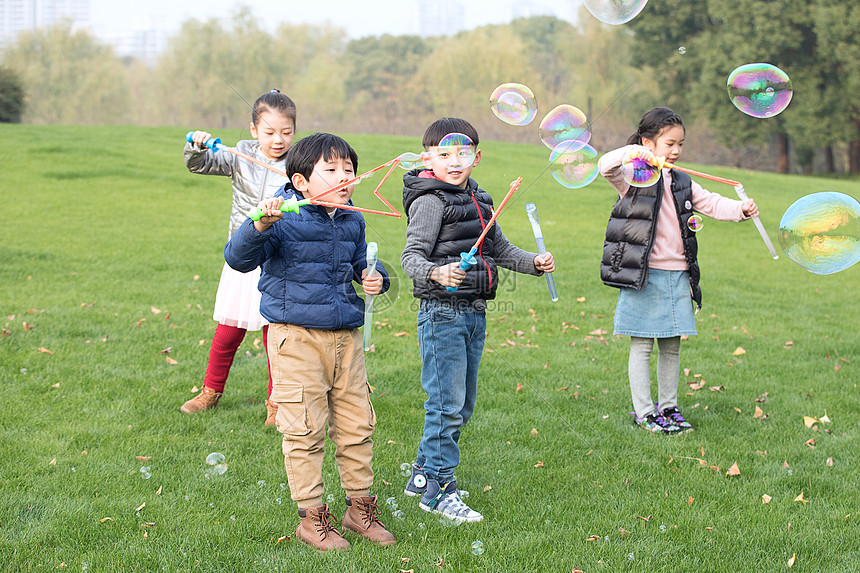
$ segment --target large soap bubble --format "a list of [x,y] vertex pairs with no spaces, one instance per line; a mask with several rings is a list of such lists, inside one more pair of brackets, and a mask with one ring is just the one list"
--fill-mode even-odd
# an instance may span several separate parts
[[517,83],[506,83],[497,87],[490,96],[490,103],[493,113],[500,119],[506,123],[517,126],[523,126],[532,122],[537,112],[537,102],[531,89],[524,85]]
[[585,0],[584,3],[589,12],[596,18],[602,22],[612,25],[618,25],[623,24],[633,19],[640,13],[647,3],[647,0]]
[[757,118],[768,118],[779,114],[789,105],[793,94],[791,81],[786,73],[778,67],[765,63],[754,63],[741,66],[732,71],[727,80],[727,86],[728,94],[733,104],[742,112]]
[[570,189],[576,189],[584,187],[591,183],[598,176],[598,155],[595,149],[589,145],[577,146],[579,142],[563,141],[556,146],[550,154],[549,163],[549,169],[552,176],[563,186]]
[[836,192],[818,192],[803,197],[794,202],[784,213],[780,222],[778,240],[781,248],[791,260],[812,273],[822,275],[832,274],[847,269],[860,261],[860,202],[848,195]]
[[539,135],[544,144],[551,150],[556,148],[562,142],[570,142],[569,150],[573,151],[581,147],[589,142],[591,135],[586,115],[579,109],[570,105],[562,104],[550,111],[541,121],[539,129]]
[[641,188],[653,185],[659,180],[661,173],[661,169],[652,163],[653,154],[648,153],[643,147],[634,147],[624,157],[621,164],[621,173],[624,180],[632,186]]

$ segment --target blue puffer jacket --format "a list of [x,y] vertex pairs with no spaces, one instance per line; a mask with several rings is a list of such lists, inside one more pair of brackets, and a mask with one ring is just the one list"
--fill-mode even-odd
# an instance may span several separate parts
[[[326,330],[357,328],[363,324],[364,300],[358,296],[352,282],[361,282],[361,275],[366,266],[365,221],[360,213],[339,209],[332,220],[322,206],[309,205],[300,207],[300,213],[287,213],[264,233],[258,233],[251,219],[246,219],[225,246],[225,259],[229,266],[241,272],[248,272],[259,266],[263,266],[259,287],[262,295],[260,312],[268,321]],[[303,198],[288,184],[275,193],[275,197],[289,197]],[[375,269],[384,276],[383,292],[390,287],[389,277],[379,262]]]

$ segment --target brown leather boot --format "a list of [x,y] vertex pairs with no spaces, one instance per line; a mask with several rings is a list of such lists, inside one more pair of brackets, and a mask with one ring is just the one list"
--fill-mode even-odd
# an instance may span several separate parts
[[304,542],[321,551],[334,550],[344,550],[349,548],[349,544],[333,526],[336,522],[329,511],[327,505],[325,504],[320,507],[297,510],[301,519],[296,531],[297,538]]
[[264,423],[264,427],[275,426],[276,424],[276,416],[278,409],[278,404],[268,399],[265,402],[267,412],[267,416]]
[[221,392],[216,392],[208,387],[204,386],[203,390],[195,397],[187,401],[181,406],[180,410],[187,414],[195,413],[216,407],[222,394]]
[[356,498],[346,498],[347,510],[343,518],[343,527],[365,538],[382,546],[394,545],[396,541],[392,533],[388,531],[378,518],[379,509],[376,502],[377,496],[372,495]]

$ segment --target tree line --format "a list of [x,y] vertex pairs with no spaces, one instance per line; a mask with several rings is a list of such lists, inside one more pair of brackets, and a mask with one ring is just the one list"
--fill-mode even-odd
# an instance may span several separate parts
[[[553,17],[534,17],[435,38],[401,35],[347,39],[343,30],[329,25],[280,24],[272,33],[260,27],[250,8],[240,6],[228,20],[187,20],[152,66],[132,58],[120,58],[87,31],[75,31],[69,22],[23,34],[0,54],[0,121],[22,121],[35,124],[117,124],[150,126],[173,125],[211,130],[243,129],[250,119],[249,105],[260,94],[276,87],[297,102],[299,130],[420,135],[427,124],[442,115],[462,116],[475,123],[483,139],[537,142],[537,122],[554,106],[564,103],[581,108],[593,124],[594,146],[601,152],[624,143],[643,113],[655,105],[669,104],[686,119],[691,160],[790,171],[790,157],[804,170],[836,171],[843,162],[851,173],[860,173],[860,8],[835,0],[705,0],[695,3],[673,0],[650,3],[632,23],[620,27],[602,25],[583,10],[577,26]],[[726,76],[738,65],[759,61],[771,62],[789,73],[796,93],[790,107],[778,117],[763,120],[747,117],[731,105],[725,90]],[[489,94],[505,81],[525,84],[535,92],[540,108],[534,124],[516,128],[497,120],[489,110]]]

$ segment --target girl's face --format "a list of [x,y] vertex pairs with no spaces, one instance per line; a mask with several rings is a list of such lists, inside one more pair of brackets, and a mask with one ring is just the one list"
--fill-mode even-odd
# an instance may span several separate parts
[[661,157],[665,157],[666,163],[674,164],[680,156],[682,151],[685,139],[685,130],[682,126],[676,125],[671,125],[663,128],[658,135],[655,140],[643,138],[643,146],[650,150],[656,156]]
[[264,110],[258,114],[258,120],[256,125],[252,123],[250,127],[251,136],[259,141],[261,152],[270,159],[278,159],[285,155],[291,145],[295,135],[295,125],[292,119],[281,113],[269,110]]

